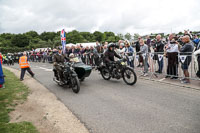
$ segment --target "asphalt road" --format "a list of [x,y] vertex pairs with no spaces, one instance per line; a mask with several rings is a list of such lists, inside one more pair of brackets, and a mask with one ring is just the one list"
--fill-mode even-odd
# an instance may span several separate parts
[[[200,91],[160,83],[156,82],[138,79],[138,82],[133,86],[129,86],[124,83],[123,80],[116,80],[104,81],[97,71],[93,71],[89,78],[82,82],[79,94],[74,94],[71,89],[59,87],[52,79],[53,79],[52,65],[41,63],[30,63],[35,74],[35,78],[57,96],[59,100],[63,102],[86,126],[90,132],[97,133],[200,133]],[[13,68],[20,68],[17,64]]]

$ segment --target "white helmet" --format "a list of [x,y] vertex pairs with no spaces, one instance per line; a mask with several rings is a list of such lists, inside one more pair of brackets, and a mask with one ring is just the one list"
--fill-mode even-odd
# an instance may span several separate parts
[[72,52],[69,56],[70,58],[74,58],[74,54]]

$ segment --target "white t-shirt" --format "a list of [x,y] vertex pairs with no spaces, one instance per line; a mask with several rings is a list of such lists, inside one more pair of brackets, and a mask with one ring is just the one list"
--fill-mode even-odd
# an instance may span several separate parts
[[168,43],[168,47],[167,52],[170,53],[175,52],[179,52],[178,45],[179,44],[174,44]]

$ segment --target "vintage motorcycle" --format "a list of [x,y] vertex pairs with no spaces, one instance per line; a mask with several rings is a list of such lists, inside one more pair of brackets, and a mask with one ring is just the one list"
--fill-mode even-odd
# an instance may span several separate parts
[[136,74],[133,69],[127,66],[125,62],[128,60],[125,58],[123,58],[119,60],[111,63],[108,65],[103,64],[103,65],[98,66],[98,68],[97,68],[100,72],[103,78],[103,79],[108,80],[110,80],[112,78],[118,79],[123,78],[124,82],[129,85],[133,85],[137,82],[137,78]]
[[73,89],[71,90],[75,93],[78,93],[80,90],[80,84],[77,73],[74,70],[74,66],[73,68],[74,63],[65,62],[64,65],[62,65],[58,64],[62,70],[63,78],[62,82],[60,76],[58,72],[55,68],[53,69],[54,73],[54,77],[53,79],[58,85],[62,86],[67,85],[71,88]]
[[64,83],[61,82],[58,72],[57,73],[56,69],[53,69],[55,77],[54,76],[54,81],[58,83],[58,85],[62,86],[64,85],[68,85],[72,88],[73,92],[78,93],[80,89],[80,82],[84,81],[87,76],[88,78],[92,70],[92,67],[84,64],[81,60],[80,58],[76,57],[71,59],[70,58],[70,62],[65,62],[64,65],[61,65],[62,70],[63,68],[63,73]]
[[84,81],[86,77],[89,77],[91,73],[92,69],[92,67],[83,63],[81,59],[82,58],[80,58],[77,56],[75,56],[72,60],[71,58],[71,62],[74,62],[74,66],[73,64],[74,70],[77,74],[80,81]]

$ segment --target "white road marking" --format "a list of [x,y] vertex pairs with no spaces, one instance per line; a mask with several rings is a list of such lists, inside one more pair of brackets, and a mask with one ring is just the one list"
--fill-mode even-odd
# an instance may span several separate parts
[[167,78],[163,78],[163,79],[158,80],[161,81],[162,81],[166,79]]
[[44,70],[47,71],[52,71],[52,69],[45,68],[43,67],[39,67],[39,68]]

